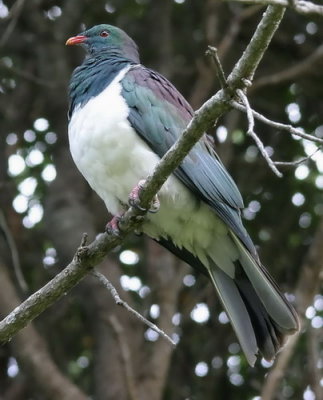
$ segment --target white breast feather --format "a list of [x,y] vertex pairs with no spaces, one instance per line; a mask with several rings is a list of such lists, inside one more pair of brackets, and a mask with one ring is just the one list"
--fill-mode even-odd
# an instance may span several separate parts
[[[128,107],[121,94],[121,86],[120,82],[127,72],[129,67],[120,72],[107,88],[97,96],[89,100],[83,107],[77,106],[72,115],[69,125],[69,139],[71,153],[75,163],[90,185],[104,201],[109,211],[114,215],[123,210],[120,202],[126,204],[131,190],[141,179],[145,179],[153,170],[159,158],[138,135],[130,125],[128,118]],[[206,255],[216,242],[220,253],[211,256],[214,261],[222,254],[221,248],[226,249],[233,246],[228,246],[228,229],[209,208],[209,207],[195,198],[188,190],[175,176],[171,176],[164,185],[159,194],[161,205],[159,212],[153,215],[149,215],[143,227],[144,232],[153,238],[164,237],[171,238],[179,247],[183,246],[199,257],[207,263]],[[229,262],[236,256],[231,255],[225,264],[231,264],[232,268],[226,265],[227,271],[235,267]],[[225,257],[229,252],[225,250]]]

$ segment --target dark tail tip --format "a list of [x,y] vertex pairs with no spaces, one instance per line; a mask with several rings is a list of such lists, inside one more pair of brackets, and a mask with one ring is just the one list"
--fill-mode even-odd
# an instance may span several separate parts
[[287,336],[296,333],[299,329],[299,322],[296,312],[286,299],[285,300],[289,310],[295,319],[295,329],[291,329],[287,330],[281,327],[272,319],[242,268],[240,268],[239,275],[235,282],[246,307],[254,330],[259,351],[264,358],[269,361],[273,360],[276,354],[286,341]]

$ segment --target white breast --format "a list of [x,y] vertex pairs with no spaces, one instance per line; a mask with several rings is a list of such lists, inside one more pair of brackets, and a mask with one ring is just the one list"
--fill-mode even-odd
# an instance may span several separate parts
[[127,203],[128,196],[131,189],[137,182],[147,176],[158,160],[157,156],[148,148],[131,127],[127,119],[128,113],[128,108],[125,101],[122,97],[120,81],[128,71],[129,66],[121,71],[107,88],[98,96],[90,100],[82,107],[78,107],[73,114],[69,126],[69,137],[72,156],[77,166],[92,187],[102,198],[110,212],[114,214],[121,211],[120,201]]
[[[121,86],[120,82],[130,68],[124,68],[102,93],[88,101],[83,107],[78,106],[72,115],[69,125],[69,135],[70,149],[75,163],[90,185],[104,201],[109,211],[114,215],[122,211],[122,203],[127,204],[130,191],[141,179],[145,179],[153,170],[159,158],[138,135],[130,125],[128,118],[128,107],[121,94]],[[202,258],[205,250],[215,242],[221,246],[222,239],[227,233],[227,228],[206,205],[195,198],[189,191],[175,176],[171,176],[166,182],[158,195],[162,206],[157,214],[149,215],[143,229],[147,234],[155,238],[162,236],[171,238],[179,247],[183,246]]]

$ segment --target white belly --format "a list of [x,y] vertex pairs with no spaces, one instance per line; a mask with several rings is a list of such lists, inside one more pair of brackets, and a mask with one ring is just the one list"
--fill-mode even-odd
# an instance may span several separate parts
[[[128,108],[125,101],[120,94],[121,90],[120,80],[124,77],[128,68],[120,72],[110,85],[98,96],[90,100],[81,108],[77,108],[73,113],[69,126],[69,133],[70,149],[75,163],[90,185],[104,201],[109,211],[114,215],[122,211],[122,203],[127,204],[130,191],[141,179],[145,179],[153,170],[159,159],[133,129],[128,122]],[[189,191],[175,176],[171,176],[166,182],[158,195],[161,205],[159,212],[153,215],[149,214],[147,220],[144,224],[143,231],[153,238],[165,237],[172,238],[173,242],[179,247],[183,246],[202,259],[207,263],[204,254],[209,252],[209,248],[221,247],[221,254],[230,254],[229,261],[236,252],[227,240],[223,244],[223,238],[227,236],[227,228],[209,207],[194,197]]]

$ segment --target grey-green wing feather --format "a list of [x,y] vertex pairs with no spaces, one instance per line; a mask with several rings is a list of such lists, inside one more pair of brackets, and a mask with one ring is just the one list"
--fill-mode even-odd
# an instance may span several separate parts
[[[183,97],[169,81],[159,74],[140,65],[133,66],[122,81],[122,94],[126,100],[130,111],[128,119],[137,132],[161,158],[178,138],[187,125],[193,115],[193,110]],[[243,206],[243,202],[240,192],[213,149],[206,135],[196,144],[174,173],[189,189],[213,208],[221,219],[226,223],[241,240],[255,258],[257,256],[254,246],[241,221],[240,210]]]

